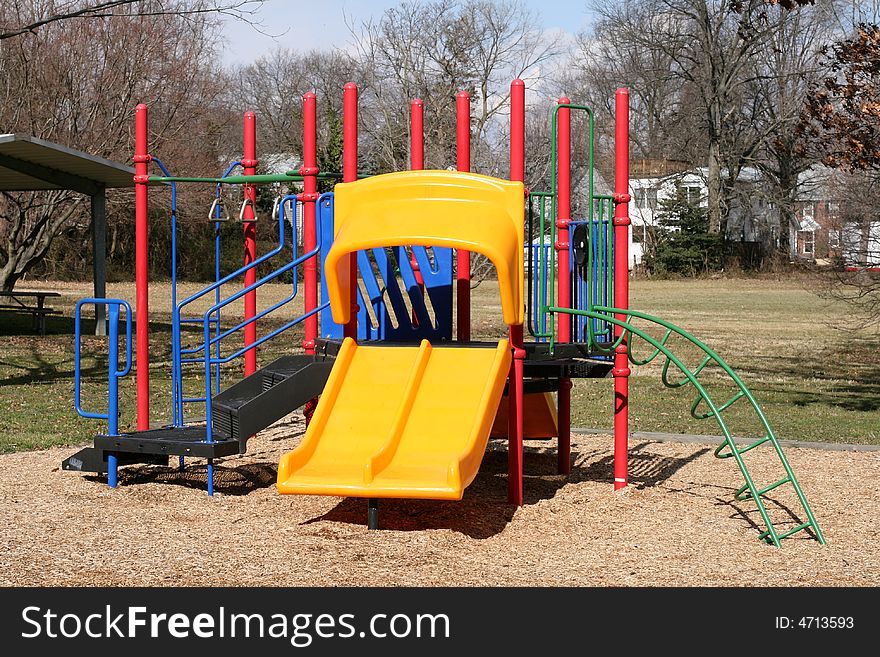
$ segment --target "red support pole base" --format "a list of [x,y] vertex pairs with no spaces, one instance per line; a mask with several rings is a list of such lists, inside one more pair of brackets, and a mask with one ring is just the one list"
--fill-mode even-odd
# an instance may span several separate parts
[[313,398],[306,403],[303,410],[303,414],[305,419],[306,426],[308,427],[311,421],[317,406],[318,400],[317,398]]
[[622,344],[615,349],[615,363],[611,373],[614,379],[614,489],[617,490],[628,486],[628,378],[631,372],[628,365],[627,347]]
[[570,379],[564,378],[559,381],[557,418],[558,428],[558,440],[557,451],[558,461],[557,466],[559,474],[568,475],[571,471],[571,420],[570,416],[572,383]]
[[521,325],[510,327],[510,340],[513,351],[513,358],[509,379],[508,440],[508,501],[517,506],[523,506],[523,366],[526,353],[522,347],[523,329]]

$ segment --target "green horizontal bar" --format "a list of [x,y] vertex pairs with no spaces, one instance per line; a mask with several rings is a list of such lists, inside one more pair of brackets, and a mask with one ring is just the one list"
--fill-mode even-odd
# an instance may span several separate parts
[[770,440],[770,436],[766,436],[750,444],[744,448],[739,450],[739,453],[742,454]]
[[769,529],[759,534],[758,540],[765,540],[771,538],[769,542],[773,543],[776,547],[780,547],[779,544],[779,538],[775,535],[776,534]]
[[746,501],[752,497],[750,490],[747,495],[744,496],[743,493],[745,493],[750,485],[746,484],[739,488],[734,495],[734,499],[741,501]]
[[[791,481],[790,477],[786,477],[765,488],[758,491],[758,495],[761,496],[782,485]],[[734,496],[736,500],[743,501],[752,498],[751,491],[747,495],[743,495],[748,487],[748,483],[736,491]]]
[[174,183],[199,183],[222,184],[270,183],[281,182],[299,182],[303,181],[303,176],[290,176],[286,174],[262,174],[249,176],[240,175],[230,176],[223,178],[199,177],[161,176],[150,176],[148,182],[151,184]]
[[799,525],[792,529],[785,532],[777,537],[781,540],[790,536],[800,531],[808,528],[812,526],[812,523],[808,521]]
[[785,477],[777,482],[759,491],[759,495],[763,495],[772,490],[782,485],[791,481],[790,477]]
[[725,454],[722,454],[721,451],[724,447],[730,446],[730,442],[726,439],[714,450],[714,456],[717,458],[730,458],[734,456],[733,452],[731,451]]
[[[292,171],[281,174],[262,174],[246,176],[242,175],[228,176],[224,178],[167,176],[150,176],[148,182],[152,184],[159,184],[176,182],[183,183],[237,184],[257,184],[283,182],[301,182],[306,178]],[[342,174],[333,172],[325,172],[316,174],[317,179],[334,179],[338,180],[342,178]],[[358,179],[369,177],[375,174],[359,173]]]
[[[765,436],[741,449],[737,449],[737,451],[740,455],[770,440],[770,436]],[[715,451],[714,455],[718,458],[729,458],[733,456],[732,452],[724,454],[720,453],[723,448],[730,444],[725,440]]]
[[[744,397],[745,394],[741,389],[725,403],[717,407],[714,412],[712,412],[697,414],[696,410],[701,400],[701,396],[697,398],[691,408],[691,415],[696,419],[700,420],[709,418],[715,416],[728,408],[738,400]],[[748,450],[740,450],[741,453]]]

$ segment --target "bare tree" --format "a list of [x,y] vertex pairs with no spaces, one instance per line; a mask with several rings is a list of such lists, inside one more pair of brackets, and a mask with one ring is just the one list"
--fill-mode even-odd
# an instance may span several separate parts
[[[384,12],[381,17],[351,27],[357,49],[354,56],[360,68],[360,77],[365,83],[362,95],[365,132],[364,155],[376,171],[401,170],[409,167],[409,103],[414,98],[423,99],[425,111],[425,165],[430,168],[451,168],[455,162],[455,94],[463,89],[471,95],[471,165],[473,170],[502,177],[508,176],[508,160],[497,155],[506,151],[509,131],[506,125],[510,80],[519,77],[529,82],[535,78],[541,65],[557,55],[560,49],[533,26],[540,24],[535,13],[526,9],[521,0],[434,0],[425,3],[405,2]],[[474,256],[472,280],[477,284],[492,270],[483,256]]]
[[65,21],[102,18],[123,17],[188,16],[211,13],[230,16],[253,23],[257,8],[264,0],[190,0],[183,2],[164,2],[160,0],[32,0],[28,2],[21,0],[4,7],[0,19],[0,40],[7,39],[34,32],[48,25]]
[[278,49],[248,65],[236,69],[232,74],[232,88],[230,92],[230,105],[250,108],[258,113],[261,149],[282,153],[302,154],[302,97],[307,91],[317,94],[319,148],[327,148],[340,124],[342,113],[342,92],[344,84],[356,76],[357,66],[348,56],[340,52],[313,51],[302,53],[287,49]]
[[373,155],[379,167],[390,170],[408,168],[407,138],[409,100],[418,97],[425,101],[426,123],[426,166],[443,168],[454,163],[455,126],[454,97],[460,89],[470,92],[472,100],[472,122],[473,166],[487,173],[501,173],[496,148],[505,135],[498,119],[505,111],[511,78],[535,75],[538,66],[558,53],[534,26],[537,22],[535,14],[527,10],[520,0],[493,2],[486,0],[435,0],[428,3],[405,2],[385,12],[380,18],[352,27],[357,46],[357,57],[366,86],[364,96],[368,130],[375,148]]
[[[794,204],[798,191],[799,175],[817,162],[814,152],[807,146],[798,129],[803,119],[804,108],[813,82],[818,79],[822,69],[819,56],[826,37],[833,30],[835,18],[832,2],[823,2],[817,7],[803,7],[798,11],[767,12],[763,22],[770,28],[763,48],[755,54],[749,64],[745,82],[740,86],[739,115],[736,119],[737,130],[728,132],[723,150],[729,156],[726,162],[727,186],[731,191],[743,167],[757,167],[767,184],[760,187],[767,202],[778,208],[779,226],[778,240],[779,254],[787,259],[789,255],[789,232],[795,228]],[[772,217],[770,213],[765,214],[764,236],[770,237],[772,227],[767,223]]]
[[835,328],[846,330],[860,330],[871,328],[880,332],[880,276],[877,272],[877,266],[880,261],[880,223],[877,219],[877,208],[880,203],[880,177],[874,171],[854,171],[836,170],[825,184],[839,202],[839,214],[832,229],[839,231],[840,239],[836,266],[831,269],[820,269],[815,273],[815,290],[821,297],[841,302],[846,305],[847,311],[844,316],[836,318]]
[[[744,86],[754,80],[753,61],[768,46],[774,27],[768,20],[767,0],[629,0],[621,3],[601,0],[594,5],[604,22],[632,26],[628,34],[631,47],[656,51],[669,62],[669,74],[683,82],[682,90],[691,94],[700,112],[700,125],[705,137],[705,160],[707,165],[708,209],[710,232],[726,233],[723,167],[731,161],[730,153],[725,153],[725,145],[739,142],[736,134],[743,126],[735,120],[744,98]],[[651,19],[634,24],[632,15],[644,13]]]
[[[134,105],[142,101],[154,108],[150,140],[168,162],[186,160],[198,170],[191,154],[192,134],[202,134],[199,147],[204,147],[226,117],[214,112],[214,100],[222,90],[212,39],[218,27],[216,18],[204,13],[182,17],[172,15],[115,17],[79,23],[76,30],[66,28],[64,21],[43,25],[39,30],[3,41],[0,54],[0,123],[6,131],[25,132],[108,158],[128,160],[132,151],[131,125]],[[87,221],[79,198],[68,191],[26,193],[3,193],[0,197],[0,289],[8,290],[44,257],[56,235],[74,222]],[[0,1],[5,15],[16,2]],[[205,148],[202,163],[211,155]],[[170,10],[172,3],[163,3]]]
[[628,87],[630,92],[630,122],[631,152],[633,156],[649,159],[683,159],[694,150],[693,139],[700,140],[701,134],[691,125],[696,107],[689,95],[686,81],[677,73],[675,58],[664,49],[639,47],[634,44],[649,30],[656,19],[655,8],[645,3],[627,6],[626,21],[618,21],[603,16],[587,30],[578,35],[578,50],[573,59],[570,76],[559,86],[591,106],[601,115],[603,120],[597,122],[600,127],[600,138],[609,141],[613,135],[614,93],[618,87]]
[[[858,327],[880,326],[880,277],[875,271],[880,258],[880,223],[877,219],[877,208],[880,203],[880,74],[880,28],[876,23],[858,22],[850,27],[850,33],[826,49],[827,73],[820,84],[814,85],[808,104],[809,120],[803,130],[826,164],[837,167],[838,195],[843,200],[843,263],[852,266],[822,278],[823,294],[845,302],[852,308],[848,321]],[[851,15],[856,21],[878,20],[878,8],[875,3],[872,14],[866,15],[860,8]]]

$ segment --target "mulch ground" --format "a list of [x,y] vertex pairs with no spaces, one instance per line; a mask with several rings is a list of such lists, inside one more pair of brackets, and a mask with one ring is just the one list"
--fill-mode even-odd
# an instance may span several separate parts
[[[631,487],[616,493],[611,488],[610,436],[573,436],[574,471],[568,479],[555,474],[555,451],[549,442],[527,441],[525,505],[517,510],[506,504],[506,454],[504,442],[491,442],[479,475],[460,502],[383,500],[380,505],[382,531],[366,531],[366,500],[305,496],[280,496],[274,487],[278,457],[299,442],[303,421],[292,415],[251,441],[250,454],[224,460],[217,469],[217,493],[212,500],[205,493],[205,465],[196,461],[184,474],[160,466],[122,468],[119,489],[111,490],[98,478],[60,470],[60,462],[73,448],[0,455],[0,585],[134,586],[139,585],[390,585],[394,586],[519,585],[877,586],[880,582],[880,496],[877,491],[880,454],[790,449],[788,454],[828,541],[824,548],[802,531],[777,549],[758,541],[760,519],[753,503],[733,501],[733,492],[743,483],[734,463],[713,458],[711,446],[635,441],[631,442]],[[770,492],[772,513],[785,527],[793,515],[804,517],[790,486]],[[760,483],[771,483],[776,472],[771,448],[750,451],[748,461]]]

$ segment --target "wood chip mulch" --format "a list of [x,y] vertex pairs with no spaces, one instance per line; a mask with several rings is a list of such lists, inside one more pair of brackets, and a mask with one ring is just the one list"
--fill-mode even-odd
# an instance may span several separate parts
[[[120,470],[120,488],[111,491],[100,478],[60,470],[60,463],[74,448],[0,455],[0,585],[52,586],[275,585],[341,585],[642,586],[877,586],[880,582],[880,454],[791,449],[787,452],[828,541],[824,548],[802,531],[777,549],[758,541],[760,518],[753,503],[732,500],[743,479],[733,462],[712,457],[712,446],[636,441],[631,442],[631,487],[615,494],[611,485],[611,437],[573,435],[574,472],[567,478],[555,475],[556,455],[551,442],[527,441],[525,505],[517,510],[506,503],[506,454],[504,441],[491,442],[479,475],[460,502],[382,500],[379,507],[383,531],[367,532],[365,499],[278,495],[274,486],[278,457],[298,443],[304,429],[300,417],[290,416],[251,441],[248,455],[226,459],[217,467],[215,498],[206,496],[204,462],[195,461],[182,475],[172,467],[132,466]],[[769,493],[771,512],[783,528],[804,515],[790,486]],[[758,448],[746,457],[758,481],[766,485],[779,478],[771,449]]]

